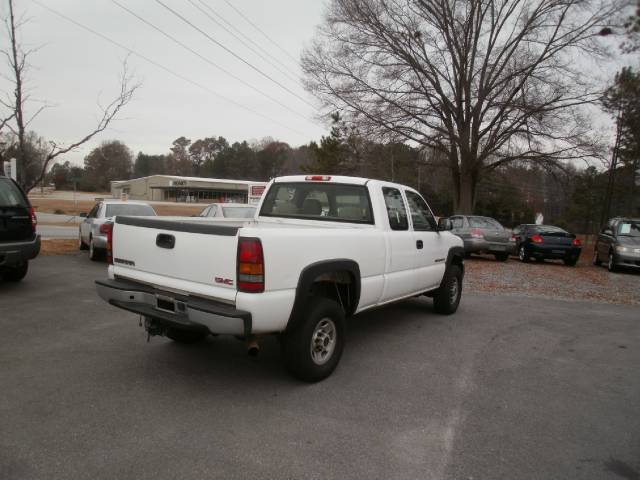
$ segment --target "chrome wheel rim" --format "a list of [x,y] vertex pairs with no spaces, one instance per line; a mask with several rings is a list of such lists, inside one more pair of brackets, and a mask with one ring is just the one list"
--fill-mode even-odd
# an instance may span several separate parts
[[334,322],[328,318],[323,318],[317,323],[312,335],[310,347],[310,352],[313,362],[318,365],[323,365],[331,358],[335,349],[337,338],[337,331]]
[[522,261],[524,261],[525,257],[524,247],[520,247],[519,252],[519,259]]
[[94,257],[94,246],[92,240],[89,245],[89,257],[92,258]]
[[610,270],[612,270],[614,265],[614,261],[613,254],[609,254],[608,262],[608,266]]
[[456,303],[459,293],[459,281],[457,277],[454,277],[453,281],[450,288],[449,294],[450,304],[452,305]]

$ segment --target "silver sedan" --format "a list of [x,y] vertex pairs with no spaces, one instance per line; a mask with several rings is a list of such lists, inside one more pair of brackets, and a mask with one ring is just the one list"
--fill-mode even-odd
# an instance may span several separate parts
[[107,228],[105,224],[113,219],[115,215],[128,216],[156,216],[156,213],[152,207],[143,202],[114,200],[102,200],[97,203],[88,214],[80,214],[84,219],[80,225],[79,230],[79,248],[82,250],[88,250],[90,260],[97,260],[101,257],[105,250],[107,245]]

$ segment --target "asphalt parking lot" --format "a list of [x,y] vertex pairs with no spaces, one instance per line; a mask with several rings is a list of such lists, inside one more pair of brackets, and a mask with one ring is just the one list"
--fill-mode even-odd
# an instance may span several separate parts
[[147,342],[135,316],[106,305],[94,294],[93,279],[105,276],[105,265],[89,262],[84,255],[38,257],[23,284],[0,284],[0,433],[0,479],[247,479],[640,479],[640,312],[638,306],[562,301],[529,296],[465,294],[458,314],[448,318],[434,314],[429,300],[415,299],[350,319],[346,351],[335,374],[323,382],[309,386],[290,379],[281,367],[277,342],[268,338],[257,361],[247,357],[244,345],[233,338],[213,337],[200,346],[180,346],[160,337]]

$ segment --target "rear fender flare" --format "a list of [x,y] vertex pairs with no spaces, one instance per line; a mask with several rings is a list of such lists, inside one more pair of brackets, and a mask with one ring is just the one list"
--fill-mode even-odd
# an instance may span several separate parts
[[313,263],[304,268],[301,273],[298,282],[295,299],[289,320],[285,331],[290,331],[296,328],[304,319],[304,309],[308,299],[314,280],[323,274],[339,271],[346,271],[352,275],[354,292],[353,298],[350,306],[345,313],[347,316],[353,314],[357,309],[361,291],[361,281],[359,265],[355,261],[347,259],[334,259]]

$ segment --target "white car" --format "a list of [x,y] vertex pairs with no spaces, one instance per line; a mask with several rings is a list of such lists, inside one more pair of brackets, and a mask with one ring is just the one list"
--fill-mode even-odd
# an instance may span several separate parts
[[156,216],[156,213],[150,205],[144,202],[134,201],[126,201],[106,199],[96,203],[88,214],[80,214],[83,219],[79,227],[79,248],[82,250],[88,250],[90,260],[99,260],[106,249],[107,243],[107,231],[114,216],[118,215],[133,216]]
[[252,218],[255,216],[256,206],[242,203],[214,203],[204,208],[202,212],[197,216],[202,217],[228,218],[235,219],[243,219]]
[[148,335],[165,335],[175,341],[187,343],[198,341],[210,334],[229,334],[246,338],[251,352],[255,351],[260,337],[269,334],[279,334],[286,368],[295,376],[306,381],[317,381],[329,376],[338,363],[344,346],[345,317],[406,298],[422,295],[432,296],[437,313],[450,314],[457,310],[462,291],[464,249],[462,240],[450,232],[451,224],[446,218],[438,225],[428,205],[416,190],[399,184],[354,177],[309,175],[276,178],[269,183],[254,218],[234,223],[213,220],[116,217],[110,246],[113,261],[108,270],[108,279],[96,281],[98,295],[112,305],[143,316]]

